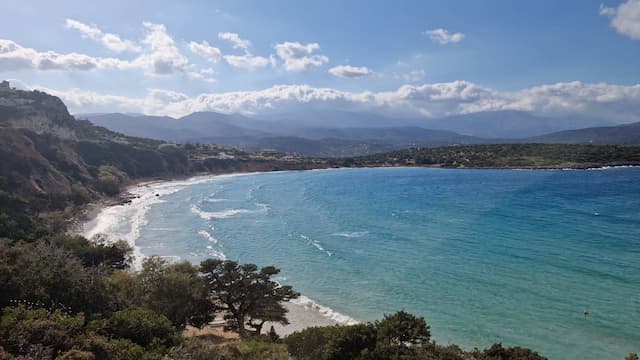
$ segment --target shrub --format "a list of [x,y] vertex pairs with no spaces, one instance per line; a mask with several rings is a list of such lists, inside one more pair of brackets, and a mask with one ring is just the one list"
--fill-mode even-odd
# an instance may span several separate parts
[[299,332],[296,332],[286,337],[284,341],[289,351],[295,358],[300,360],[313,359],[324,360],[353,359],[357,359],[364,351],[371,352],[375,350],[377,339],[377,331],[373,324],[368,323],[349,326],[317,327],[308,328]]
[[10,305],[10,301],[23,301],[40,304],[49,308],[59,308],[71,311],[75,313],[84,312],[88,313],[101,311],[105,310],[107,294],[105,293],[104,268],[96,267],[85,268],[81,261],[70,252],[56,246],[42,242],[31,244],[12,244],[0,241],[0,281],[0,307]]
[[0,341],[10,353],[25,355],[31,354],[34,349],[43,348],[52,355],[69,350],[72,346],[75,338],[82,330],[84,323],[84,315],[71,316],[59,310],[51,312],[45,309],[31,309],[23,305],[3,308],[3,314],[0,320]]
[[116,312],[111,316],[106,325],[106,331],[115,337],[128,339],[135,343],[144,347],[152,346],[171,346],[179,343],[179,335],[168,319],[164,316],[147,309],[141,308],[133,308]]
[[385,343],[399,345],[408,343],[413,345],[427,342],[430,338],[430,331],[424,318],[415,316],[404,311],[400,311],[391,315],[385,315],[381,321],[376,322],[376,327],[378,330],[378,336],[379,340]]

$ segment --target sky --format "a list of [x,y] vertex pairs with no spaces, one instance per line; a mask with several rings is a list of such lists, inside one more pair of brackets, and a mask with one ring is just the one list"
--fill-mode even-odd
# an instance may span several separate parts
[[259,114],[309,106],[332,110],[380,112],[388,115],[436,117],[481,111],[520,110],[547,116],[572,114],[606,117],[618,122],[640,121],[640,0],[549,0],[335,1],[242,0],[226,1],[54,1],[3,0],[0,6],[0,79],[10,79],[17,88],[40,89],[61,97],[74,113],[121,111],[180,116],[196,111],[218,111],[228,113]]

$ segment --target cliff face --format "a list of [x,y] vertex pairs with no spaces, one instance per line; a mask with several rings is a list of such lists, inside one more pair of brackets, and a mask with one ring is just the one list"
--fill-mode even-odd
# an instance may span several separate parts
[[70,115],[64,103],[58,98],[39,91],[24,91],[9,89],[0,92],[0,126],[18,129],[26,129],[39,134],[47,133],[62,139],[69,140],[76,140],[77,137],[73,127],[74,118]]
[[40,198],[48,200],[79,195],[90,198],[110,187],[109,193],[114,192],[130,178],[181,174],[187,172],[188,162],[186,155],[176,152],[161,151],[161,142],[128,137],[93,125],[86,121],[79,121],[70,115],[64,103],[58,98],[39,91],[22,91],[4,88],[0,92],[0,191],[27,199]]
[[70,115],[64,103],[58,98],[39,91],[23,91],[3,88],[0,92],[0,176],[2,187],[17,195],[56,193],[71,193],[74,183],[80,185],[91,180],[92,176],[83,161],[72,148],[72,143],[77,140],[74,118]]

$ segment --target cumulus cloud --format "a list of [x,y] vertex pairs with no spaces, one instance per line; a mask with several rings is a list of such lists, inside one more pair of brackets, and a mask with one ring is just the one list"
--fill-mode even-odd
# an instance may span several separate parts
[[106,58],[94,57],[83,54],[75,53],[71,53],[63,54],[51,51],[41,52],[31,48],[24,47],[10,40],[0,39],[0,71],[12,71],[28,69],[45,70],[74,71],[88,71],[98,69],[105,69],[109,68],[122,69],[131,68],[133,65],[126,61],[113,58]]
[[[23,46],[11,40],[5,39],[0,39],[0,71],[33,70],[49,70],[71,72],[84,72],[93,70],[110,69],[123,70],[138,69],[151,76],[178,74],[184,75],[191,79],[197,79],[207,82],[217,81],[211,76],[213,69],[199,69],[195,64],[191,64],[186,56],[182,54],[176,43],[164,25],[147,22],[143,23],[146,33],[144,38],[137,45],[127,40],[123,40],[117,35],[104,32],[98,28],[72,19],[67,19],[65,27],[79,31],[81,36],[99,41],[107,47],[115,51],[121,51],[130,50],[138,53],[132,58],[126,59],[107,57],[99,57],[78,53],[60,53],[53,51],[41,51]],[[220,61],[221,55],[220,51],[205,41],[199,42],[191,42],[186,45],[190,50],[212,62]],[[252,61],[260,63],[260,59]]]
[[442,44],[457,43],[463,40],[465,36],[463,33],[451,33],[447,30],[442,28],[430,30],[424,32],[424,35],[428,36],[431,40]]
[[142,42],[148,48],[141,56],[134,60],[134,63],[144,68],[146,73],[152,75],[165,75],[185,71],[189,63],[187,59],[178,49],[173,39],[167,32],[166,27],[162,24],[156,24],[149,22],[144,22],[143,25],[149,31]]
[[190,50],[194,53],[199,55],[211,62],[215,63],[219,61],[222,55],[220,49],[217,48],[210,45],[207,41],[203,41],[199,43],[192,41],[188,44]]
[[232,43],[234,49],[239,49],[243,50],[243,55],[227,55],[223,56],[224,60],[231,66],[248,70],[253,70],[265,67],[269,65],[275,66],[274,59],[253,55],[250,50],[251,44],[250,40],[242,39],[238,34],[234,33],[225,32],[217,34],[220,39],[228,41]]
[[328,57],[321,55],[313,55],[312,53],[321,48],[318,43],[309,43],[305,45],[298,42],[283,42],[285,43],[280,43],[275,46],[276,53],[283,62],[283,68],[287,71],[302,71],[307,70],[313,67],[321,66],[329,61]]
[[83,38],[86,38],[98,41],[103,44],[106,48],[116,52],[121,52],[128,51],[137,52],[142,51],[140,47],[131,41],[122,39],[119,35],[111,33],[104,33],[102,30],[95,26],[88,25],[79,21],[71,19],[66,19],[65,24],[65,28],[73,29],[79,32]]
[[258,68],[262,68],[267,66],[271,63],[270,59],[261,56],[257,56],[250,54],[246,54],[242,55],[225,55],[224,58],[227,63],[232,66],[239,68],[250,70],[254,70]]
[[600,5],[600,14],[609,17],[611,20],[611,26],[619,33],[636,40],[640,39],[640,0],[627,0],[615,8],[608,7],[603,4]]
[[[41,52],[31,48],[24,47],[10,40],[0,39],[0,70],[12,70],[27,69],[73,71],[85,71],[99,69],[125,69],[140,68],[150,75],[163,75],[186,71],[189,64],[188,59],[180,53],[172,37],[168,34],[164,25],[145,22],[144,26],[148,31],[142,42],[145,48],[140,48],[141,54],[132,60],[125,60],[114,58],[104,58],[75,53],[62,54],[52,51]],[[68,26],[81,32],[84,36],[99,39],[104,43],[116,48],[113,44],[117,44],[118,40],[113,40],[112,34],[104,34],[100,29],[72,20],[68,20]]]
[[327,71],[334,76],[345,78],[359,78],[371,75],[374,73],[366,67],[356,67],[349,65],[341,65],[332,68]]
[[156,89],[150,90],[145,97],[131,98],[76,90],[62,91],[43,89],[61,97],[70,107],[72,112],[119,111],[141,112],[151,114],[181,116],[197,111],[214,111],[226,113],[259,114],[288,111],[293,109],[306,108],[374,112],[385,114],[390,116],[435,117],[490,111],[511,110],[525,111],[547,116],[555,116],[571,114],[605,117],[618,122],[637,121],[637,115],[640,111],[640,84],[631,86],[604,84],[587,84],[580,82],[572,82],[543,85],[511,92],[500,92],[465,81],[418,85],[405,85],[393,91],[373,92],[346,92],[328,88],[318,88],[305,85],[280,85],[257,91],[246,91],[219,93],[206,93],[191,97],[184,94]]
[[219,33],[218,34],[218,38],[224,40],[231,42],[233,44],[233,48],[237,49],[241,49],[245,51],[246,52],[248,52],[251,45],[251,41],[243,39],[236,33],[225,32],[221,32]]

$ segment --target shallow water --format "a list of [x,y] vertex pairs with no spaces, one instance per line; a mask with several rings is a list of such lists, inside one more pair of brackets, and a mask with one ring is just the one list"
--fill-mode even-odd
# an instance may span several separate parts
[[118,224],[121,233],[133,238],[142,253],[176,257],[195,261],[214,256],[265,265],[274,264],[283,270],[278,279],[339,313],[329,314],[341,320],[340,313],[361,320],[373,320],[400,309],[425,316],[438,343],[456,343],[468,348],[487,346],[494,342],[531,347],[552,359],[622,359],[630,351],[640,351],[640,168],[582,171],[457,170],[396,168],[271,173],[223,178],[163,187],[163,196],[152,198],[139,218],[126,214]]

